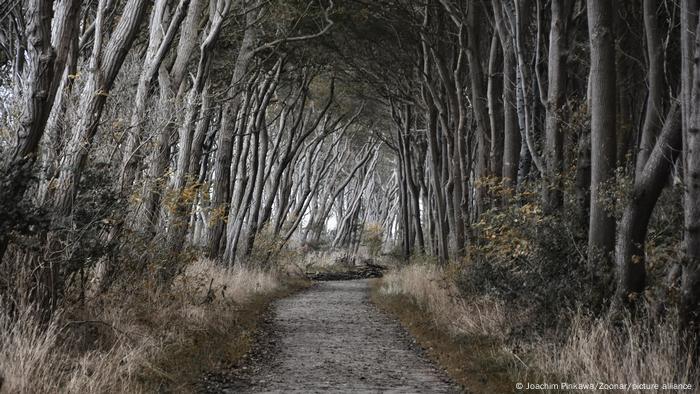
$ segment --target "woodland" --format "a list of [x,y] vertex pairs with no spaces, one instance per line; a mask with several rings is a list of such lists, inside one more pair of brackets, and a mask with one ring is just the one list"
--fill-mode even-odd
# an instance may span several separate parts
[[[489,381],[513,382],[554,377],[582,381],[690,384],[697,391],[700,373],[700,0],[0,0],[0,392],[137,392],[190,390],[200,371],[182,367],[197,354],[219,348],[213,339],[244,344],[222,355],[231,359],[247,351],[242,329],[257,321],[268,303],[307,286],[305,261],[321,270],[337,270],[337,261],[377,265],[386,271],[373,290],[385,305],[416,306],[414,319],[429,319],[445,345],[465,340],[482,350],[452,357],[449,345],[434,357],[463,386],[473,384],[460,365],[473,365],[473,357],[496,358]],[[477,382],[478,392],[497,392]]]

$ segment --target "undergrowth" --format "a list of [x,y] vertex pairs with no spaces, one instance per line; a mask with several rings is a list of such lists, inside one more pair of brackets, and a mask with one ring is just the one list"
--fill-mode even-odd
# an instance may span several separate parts
[[372,299],[377,305],[397,317],[429,355],[447,371],[452,378],[469,392],[485,393],[510,391],[513,387],[512,360],[503,346],[503,341],[495,335],[503,323],[503,317],[498,313],[499,307],[488,299],[476,304],[469,304],[455,294],[456,288],[436,267],[423,264],[412,264],[400,269],[391,271],[374,284]]
[[[515,392],[515,382],[548,383],[557,382],[584,383],[679,383],[690,385],[660,392],[688,393],[700,386],[700,372],[681,344],[676,316],[672,313],[661,321],[643,320],[647,312],[641,311],[635,316],[596,315],[584,308],[561,313],[556,330],[539,331],[527,321],[541,317],[530,315],[532,309],[522,310],[490,296],[465,296],[458,290],[455,267],[441,268],[419,262],[415,262],[388,273],[376,286],[375,302],[396,315],[438,362],[459,382],[471,392]],[[631,390],[626,392],[650,392],[639,390]],[[576,390],[560,390],[567,393]]]
[[180,272],[169,287],[157,286],[153,279],[146,278],[126,280],[113,284],[108,292],[90,294],[82,304],[60,311],[49,322],[41,322],[31,309],[25,309],[17,316],[0,313],[0,393],[26,393],[49,392],[82,393],[176,391],[191,391],[200,374],[236,360],[247,352],[257,321],[271,299],[281,296],[302,283],[292,283],[275,272],[237,266],[229,270],[209,260],[197,260]]

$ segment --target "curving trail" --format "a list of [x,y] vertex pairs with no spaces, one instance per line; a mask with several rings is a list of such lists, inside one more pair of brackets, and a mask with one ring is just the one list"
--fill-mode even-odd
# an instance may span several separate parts
[[378,310],[369,300],[369,285],[367,280],[320,282],[312,288],[294,296],[278,301],[275,305],[269,335],[274,336],[260,352],[271,354],[242,381],[220,384],[214,392],[232,393],[245,392],[289,392],[310,393],[341,392],[364,393],[386,392],[395,393],[437,393],[460,392],[458,388],[450,382],[445,373],[423,358],[410,337],[398,323]]

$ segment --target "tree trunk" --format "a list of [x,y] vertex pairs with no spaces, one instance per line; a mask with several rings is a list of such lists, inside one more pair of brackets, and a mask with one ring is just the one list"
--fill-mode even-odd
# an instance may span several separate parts
[[[684,230],[685,252],[681,287],[680,316],[681,328],[686,330],[694,340],[700,336],[700,173],[700,25],[697,21],[698,5],[693,3],[693,8],[681,10],[691,16],[695,27],[694,45],[692,55],[686,56],[693,61],[692,65],[690,79],[693,85],[686,87],[686,91],[690,91],[688,126],[684,131],[683,138],[685,166],[684,211]],[[690,35],[690,32],[682,29],[684,35]]]
[[147,102],[150,95],[150,86],[160,67],[180,25],[186,14],[189,0],[180,0],[166,33],[163,35],[163,26],[167,4],[167,0],[159,0],[154,4],[150,24],[149,43],[137,86],[126,145],[124,151],[118,185],[120,190],[130,190],[136,171],[136,167],[138,160],[134,157],[137,153],[138,146],[141,140]]
[[564,104],[566,89],[566,41],[568,21],[566,19],[566,0],[556,0],[551,2],[551,18],[549,44],[548,73],[548,92],[546,104],[545,133],[545,151],[546,167],[544,191],[544,199],[546,211],[553,212],[559,210],[563,204],[563,145],[564,138],[561,126],[562,114],[562,108]]
[[636,173],[635,180],[630,201],[627,205],[619,225],[616,246],[616,264],[618,271],[618,282],[617,298],[624,303],[633,303],[645,289],[646,281],[645,253],[644,249],[648,226],[652,214],[657,201],[667,181],[675,162],[682,148],[681,113],[679,105],[674,102],[667,116],[662,132],[641,172]]
[[[79,7],[79,2],[75,0],[65,0],[58,2],[56,16],[53,15],[52,2],[45,0],[32,0],[26,5],[27,14],[25,18],[27,22],[27,58],[31,59],[25,80],[24,105],[21,122],[21,126],[17,133],[17,139],[13,155],[13,162],[27,157],[33,161],[51,111],[57,90],[61,84],[65,64],[68,58],[73,37],[77,32],[77,26],[75,20]],[[52,16],[54,25],[52,35]]]
[[590,38],[591,80],[590,98],[591,102],[591,190],[588,251],[590,267],[608,267],[614,246],[615,222],[612,212],[613,208],[606,205],[605,194],[609,189],[614,178],[614,173],[616,154],[616,105],[615,40],[613,28],[613,19],[614,15],[613,2],[606,0],[589,0],[587,4],[589,33]]
[[221,210],[222,214],[213,218],[208,236],[208,253],[211,258],[219,255],[221,240],[224,233],[225,225],[224,220],[227,216],[230,200],[230,188],[232,151],[236,120],[235,115],[240,106],[241,98],[241,86],[244,86],[244,78],[248,69],[248,65],[253,55],[252,51],[257,35],[256,26],[258,11],[254,10],[247,10],[246,18],[247,24],[238,54],[230,84],[228,99],[222,117],[221,128],[217,140],[217,149],[213,170],[217,175],[214,181],[212,199],[212,207],[217,210]]
[[471,94],[471,98],[477,130],[477,157],[476,172],[475,176],[477,180],[474,199],[476,208],[476,215],[479,216],[483,209],[484,189],[480,184],[481,181],[485,181],[488,175],[488,168],[487,161],[490,153],[487,144],[488,137],[492,132],[489,122],[487,100],[484,94],[483,79],[483,73],[480,55],[480,31],[482,27],[482,12],[481,5],[476,2],[471,2],[469,11],[467,25],[468,33],[467,58],[470,78]]
[[517,65],[512,36],[503,15],[503,5],[502,0],[497,0],[492,2],[494,11],[495,23],[503,50],[503,97],[504,119],[504,131],[503,166],[502,175],[506,186],[514,190],[516,189],[518,176],[521,142],[521,135],[518,124],[516,91],[517,75]]
[[498,75],[498,53],[499,45],[498,33],[494,32],[491,40],[488,70],[487,96],[488,102],[489,119],[491,134],[489,161],[489,172],[492,177],[502,177],[504,137],[503,124],[502,89],[503,77]]

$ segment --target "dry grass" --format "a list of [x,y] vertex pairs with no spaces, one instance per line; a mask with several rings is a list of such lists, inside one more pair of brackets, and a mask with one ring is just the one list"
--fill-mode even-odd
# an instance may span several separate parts
[[[683,351],[675,317],[656,324],[635,322],[627,316],[617,323],[608,318],[594,318],[582,312],[578,312],[572,317],[566,340],[560,344],[550,344],[544,349],[539,345],[539,351],[533,351],[534,363],[543,371],[549,371],[556,376],[563,377],[572,382],[635,383],[656,383],[660,385],[668,383],[692,384],[694,390],[657,390],[670,393],[677,392],[681,393],[696,392],[700,383],[700,371],[693,367],[687,352]],[[640,389],[628,391],[641,393]]]
[[467,300],[461,297],[455,284],[442,269],[434,265],[420,264],[411,264],[389,272],[384,276],[380,289],[381,293],[387,295],[401,295],[408,296],[414,299],[416,303],[429,312],[432,317],[438,324],[446,326],[453,334],[480,335],[501,337],[507,324],[501,303],[491,299],[486,298]]
[[272,293],[282,286],[279,276],[270,271],[260,269],[237,266],[233,269],[229,269],[206,259],[201,259],[186,268],[184,275],[180,275],[175,282],[175,291],[180,293],[197,288],[198,294],[204,300],[210,292],[223,300],[228,299],[238,303],[249,301],[255,295]]
[[378,305],[396,316],[418,341],[431,357],[447,370],[451,377],[465,387],[468,392],[482,393],[511,392],[514,386],[514,359],[503,345],[503,334],[506,323],[501,305],[493,300],[486,299],[467,301],[459,296],[459,292],[454,283],[443,270],[433,265],[419,264],[410,264],[399,269],[388,272],[377,284],[373,299]]
[[47,325],[40,325],[30,309],[11,319],[0,312],[0,393],[64,392],[69,393],[146,392],[155,390],[190,391],[193,383],[202,372],[216,367],[219,362],[232,361],[246,353],[257,320],[271,298],[288,288],[276,273],[239,267],[230,271],[207,260],[200,260],[178,275],[169,290],[159,290],[148,280],[133,281],[107,294],[89,300],[82,310],[68,310],[58,315]]
[[40,324],[32,311],[26,310],[13,320],[6,315],[0,315],[0,393],[29,393],[48,392],[85,393],[139,391],[136,384],[136,370],[147,361],[148,355],[156,351],[157,347],[147,341],[132,343],[118,338],[107,350],[75,351],[75,343],[70,341],[66,334],[72,324],[59,317],[44,325]]
[[435,359],[458,381],[474,392],[488,392],[513,391],[515,381],[536,383],[553,382],[586,383],[592,382],[613,383],[680,383],[693,385],[693,390],[677,390],[684,393],[696,392],[700,383],[700,370],[693,367],[687,351],[682,351],[676,318],[670,317],[663,322],[650,322],[639,317],[635,322],[630,317],[614,320],[608,317],[594,317],[582,312],[561,316],[564,329],[544,337],[521,332],[527,311],[517,311],[505,304],[486,298],[464,299],[453,281],[450,268],[444,269],[431,265],[414,263],[387,273],[377,286],[377,303],[397,315]]

